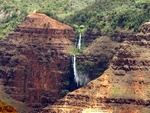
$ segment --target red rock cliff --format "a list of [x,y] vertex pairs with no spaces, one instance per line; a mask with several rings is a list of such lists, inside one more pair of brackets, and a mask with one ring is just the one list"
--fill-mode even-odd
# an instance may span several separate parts
[[32,13],[26,17],[23,23],[16,28],[14,32],[8,35],[4,40],[0,41],[0,77],[4,85],[5,91],[14,99],[25,102],[29,106],[37,109],[43,106],[47,105],[47,103],[52,103],[61,97],[66,90],[66,82],[69,78],[69,71],[68,73],[70,62],[70,57],[67,53],[68,48],[73,45],[74,37],[75,34],[72,28],[69,26],[59,22],[43,14],[37,13]]
[[8,105],[7,105],[4,103],[0,101],[0,112],[3,113],[17,113],[17,111],[12,107]]
[[144,25],[144,26],[146,30],[145,34],[141,33],[136,34],[131,37],[126,37],[130,40],[124,41],[119,48],[117,54],[114,56],[112,61],[109,67],[103,74],[103,75],[92,81],[87,84],[87,86],[78,89],[72,92],[67,94],[68,95],[64,98],[60,100],[52,106],[49,106],[44,109],[39,113],[53,113],[51,112],[60,113],[95,113],[146,113],[150,112],[150,108],[148,107],[150,104],[150,38],[149,25]]

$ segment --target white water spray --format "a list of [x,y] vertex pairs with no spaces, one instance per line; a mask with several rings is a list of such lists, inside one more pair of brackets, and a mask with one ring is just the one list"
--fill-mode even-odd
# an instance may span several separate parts
[[[77,55],[73,54],[73,67],[74,75],[74,79],[77,84],[77,86],[80,85],[80,86],[84,85],[91,80],[89,78],[88,75],[89,74],[83,74],[79,72],[78,73],[76,62],[76,56]],[[82,39],[81,33],[80,31],[79,35],[78,44],[77,42],[77,47],[80,51],[81,47],[81,39],[82,41],[81,37]]]
[[90,81],[90,79],[89,79],[87,74],[79,74],[77,70],[76,61],[76,57],[73,53],[73,67],[74,75],[74,79],[77,84],[77,86],[81,85],[79,86],[83,85],[87,84],[86,83]]
[[80,49],[81,49],[81,39],[82,41],[81,37],[82,39],[81,33],[80,31],[79,36],[79,38],[77,48]]
[[73,67],[74,75],[74,79],[77,84],[78,87],[79,79],[79,78],[76,66],[76,57],[73,53]]

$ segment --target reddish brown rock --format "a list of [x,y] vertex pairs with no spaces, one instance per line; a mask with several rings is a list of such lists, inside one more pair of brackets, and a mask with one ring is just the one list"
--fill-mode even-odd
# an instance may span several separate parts
[[1,101],[0,102],[0,113],[18,113],[14,108],[8,105],[7,105]]
[[[145,34],[136,34],[131,37],[126,37],[130,39],[129,40],[122,43],[112,61],[108,69],[101,76],[94,80],[88,83],[87,86],[78,89],[72,92],[67,94],[64,98],[55,103],[53,106],[49,106],[44,109],[40,113],[92,113],[96,112],[97,113],[148,113],[150,110],[149,106],[150,104],[150,36],[149,32]],[[147,25],[146,29],[149,29],[149,26]]]
[[37,13],[33,13],[25,18],[24,22],[15,29],[16,30],[7,36],[4,40],[0,41],[0,78],[2,79],[6,93],[10,95],[14,99],[24,102],[29,106],[36,109],[39,109],[44,106],[48,103],[52,103],[66,94],[67,90],[65,89],[68,87],[66,83],[70,77],[69,73],[70,67],[70,60],[71,56],[67,52],[69,47],[73,46],[74,36],[75,34],[72,28],[69,26],[59,22],[43,14]]
[[150,31],[150,22],[145,22],[141,27],[139,31],[145,33],[149,33]]

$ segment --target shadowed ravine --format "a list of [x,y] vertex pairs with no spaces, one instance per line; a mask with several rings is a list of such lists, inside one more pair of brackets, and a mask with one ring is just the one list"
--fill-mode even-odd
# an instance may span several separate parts
[[[54,104],[58,100],[64,97],[69,91],[74,91],[77,87],[77,82],[79,82],[78,87],[88,81],[87,76],[93,79],[97,78],[101,72],[103,72],[108,66],[110,60],[114,54],[116,50],[114,48],[118,47],[118,43],[111,41],[109,37],[99,37],[95,42],[91,41],[90,44],[85,41],[85,45],[90,46],[81,54],[76,55],[76,65],[78,69],[78,81],[74,82],[74,78],[72,58],[72,51],[70,48],[74,47],[75,39],[75,31],[71,27],[49,17],[44,14],[36,13],[32,13],[27,16],[21,25],[20,25],[11,33],[4,39],[0,41],[0,78],[1,82],[0,84],[4,87],[1,91],[1,100],[11,105],[20,113],[28,112],[35,113],[39,112],[43,108],[50,104]],[[85,72],[88,75],[84,75]],[[84,74],[79,74],[82,72]],[[101,48],[105,47],[106,49]],[[91,50],[93,50],[93,54]],[[90,53],[87,51],[91,51]],[[97,52],[94,51],[101,51]]]

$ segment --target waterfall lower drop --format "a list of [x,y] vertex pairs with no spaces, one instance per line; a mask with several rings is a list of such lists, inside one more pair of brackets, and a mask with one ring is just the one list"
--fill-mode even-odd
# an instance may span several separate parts
[[80,32],[79,34],[79,38],[77,48],[80,49],[81,49],[81,42],[82,38],[81,40],[82,37]]
[[79,79],[79,78],[76,66],[76,57],[77,56],[73,55],[73,67],[74,75],[74,79],[77,84],[78,87]]
[[73,67],[74,75],[74,79],[77,84],[77,86],[81,85],[80,86],[84,85],[91,80],[89,79],[87,74],[79,74],[79,72],[77,71],[76,58],[76,57],[73,53]]

